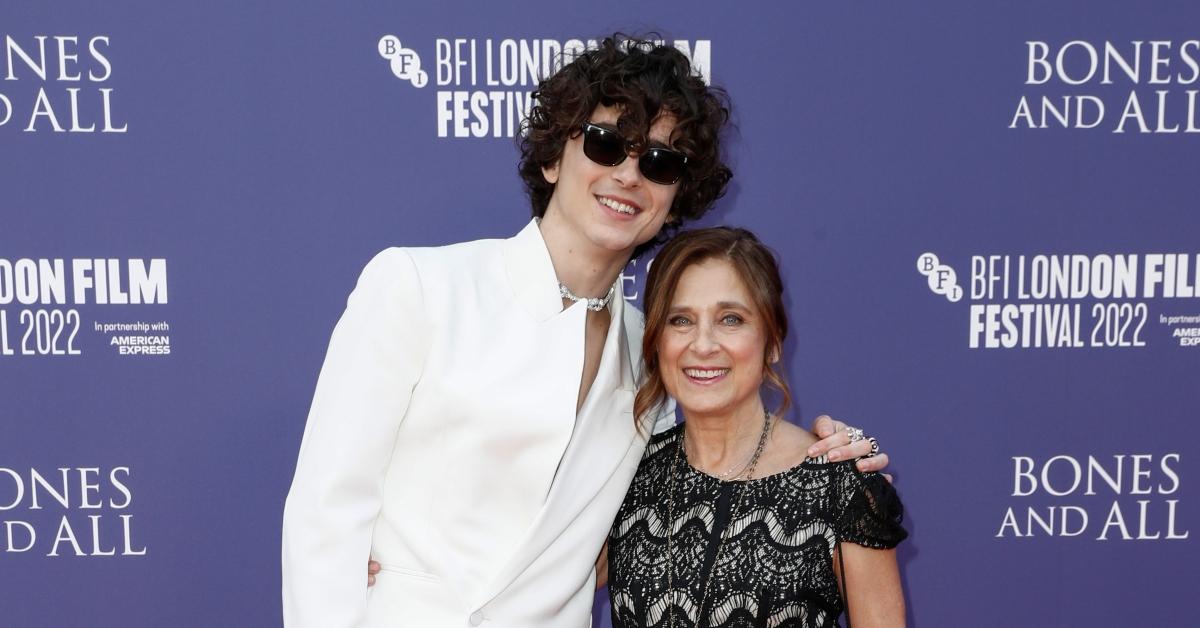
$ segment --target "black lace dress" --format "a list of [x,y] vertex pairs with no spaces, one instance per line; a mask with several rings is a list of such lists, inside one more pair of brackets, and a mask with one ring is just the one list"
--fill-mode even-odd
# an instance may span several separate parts
[[[675,628],[694,628],[700,615],[707,619],[698,625],[710,628],[784,627],[788,628],[837,626],[843,606],[832,564],[832,552],[837,542],[853,543],[872,548],[893,548],[907,536],[900,524],[903,509],[893,489],[881,475],[859,473],[852,462],[833,463],[811,458],[784,472],[748,482],[724,482],[691,468],[682,455],[675,461],[682,424],[653,438],[618,514],[608,540],[609,588],[613,628],[666,628],[672,606]],[[674,479],[673,592],[668,596],[667,523],[673,464]],[[704,609],[699,609],[708,572],[712,571]],[[742,489],[746,491],[735,518],[733,511]]]

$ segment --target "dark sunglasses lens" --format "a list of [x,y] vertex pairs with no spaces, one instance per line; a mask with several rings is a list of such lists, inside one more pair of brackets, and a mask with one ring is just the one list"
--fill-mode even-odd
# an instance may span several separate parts
[[585,155],[594,162],[607,166],[615,166],[622,162],[626,156],[625,142],[622,136],[615,132],[593,126],[586,127],[583,147]]
[[668,150],[655,148],[647,151],[640,157],[639,166],[642,173],[646,178],[657,183],[668,185],[678,182],[684,173],[685,167],[685,159],[681,154]]

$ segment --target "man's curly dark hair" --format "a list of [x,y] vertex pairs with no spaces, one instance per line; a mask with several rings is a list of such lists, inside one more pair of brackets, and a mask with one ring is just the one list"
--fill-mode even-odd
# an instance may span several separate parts
[[688,162],[670,211],[674,219],[652,240],[634,250],[634,257],[664,241],[684,223],[702,217],[723,194],[733,172],[721,160],[720,133],[730,118],[728,96],[723,89],[707,86],[683,53],[673,47],[619,34],[604,38],[597,48],[580,53],[574,60],[541,82],[533,95],[531,112],[522,125],[519,172],[529,195],[534,216],[543,217],[555,187],[545,179],[541,169],[553,166],[561,157],[567,141],[581,133],[581,127],[598,105],[614,106],[622,110],[617,127],[637,152],[647,147],[650,126],[658,115],[667,111],[677,118],[670,145],[687,156]]

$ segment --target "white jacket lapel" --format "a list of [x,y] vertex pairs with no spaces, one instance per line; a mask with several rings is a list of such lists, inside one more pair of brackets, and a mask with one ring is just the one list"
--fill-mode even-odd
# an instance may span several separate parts
[[576,420],[576,425],[544,505],[525,538],[486,590],[481,592],[480,604],[486,603],[502,592],[563,532],[605,485],[638,436],[632,413],[633,398],[636,391],[636,379],[624,317],[624,302],[619,298],[614,300],[611,310],[612,321],[602,355],[600,369]]

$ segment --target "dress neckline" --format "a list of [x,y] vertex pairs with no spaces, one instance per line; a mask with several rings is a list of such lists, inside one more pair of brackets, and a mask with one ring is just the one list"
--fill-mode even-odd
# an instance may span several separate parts
[[[795,465],[771,474],[746,480],[723,480],[697,468],[688,459],[685,452],[681,452],[680,456],[687,470],[691,473],[716,482],[720,485],[733,485],[765,483],[765,481],[779,479],[795,473],[810,465],[816,465],[832,464],[824,454],[817,457],[804,456],[802,460]],[[671,435],[670,440],[671,447],[679,447],[678,443],[683,434],[684,424],[682,422],[674,428],[675,434]]]

